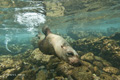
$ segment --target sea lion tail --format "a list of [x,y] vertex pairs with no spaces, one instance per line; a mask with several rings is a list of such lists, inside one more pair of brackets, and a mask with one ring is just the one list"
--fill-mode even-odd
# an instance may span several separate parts
[[52,32],[51,31],[48,27],[49,26],[45,26],[42,28],[42,32],[46,35],[47,35]]

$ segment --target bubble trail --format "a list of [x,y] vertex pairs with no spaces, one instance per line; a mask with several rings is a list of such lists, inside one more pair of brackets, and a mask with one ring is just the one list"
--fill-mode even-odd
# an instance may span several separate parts
[[9,37],[8,38],[8,34],[6,34],[5,37],[5,46],[7,51],[12,52],[8,47],[8,42],[11,41]]

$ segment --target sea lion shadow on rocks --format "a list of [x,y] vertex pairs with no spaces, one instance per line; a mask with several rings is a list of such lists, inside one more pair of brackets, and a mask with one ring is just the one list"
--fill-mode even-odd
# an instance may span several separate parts
[[39,50],[45,54],[51,55],[55,55],[56,56],[60,59],[63,60],[71,65],[76,66],[80,66],[81,64],[81,62],[80,62],[78,53],[75,51],[65,39],[59,35],[53,34],[50,29],[46,26],[42,28],[42,32],[45,34],[45,38],[44,39],[39,41],[38,44]]

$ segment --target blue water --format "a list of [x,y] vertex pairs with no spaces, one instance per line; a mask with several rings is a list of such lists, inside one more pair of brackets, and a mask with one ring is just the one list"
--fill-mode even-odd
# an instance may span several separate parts
[[[30,45],[31,43],[31,39],[41,30],[42,26],[47,24],[52,30],[54,33],[67,34],[67,30],[68,31],[72,29],[76,31],[87,31],[89,30],[93,32],[95,31],[102,32],[107,32],[108,29],[113,28],[117,29],[117,31],[113,31],[114,33],[120,31],[120,10],[117,8],[120,7],[120,5],[119,4],[113,5],[110,6],[112,7],[104,8],[106,9],[96,11],[88,12],[82,11],[84,12],[78,12],[73,14],[61,16],[55,17],[46,16],[44,13],[46,12],[45,7],[42,2],[43,1],[21,0],[16,1],[12,0],[14,1],[11,3],[15,3],[16,6],[6,7],[2,6],[0,9],[0,38],[1,36],[0,42],[1,46],[4,46],[5,50],[11,53],[11,52],[15,53],[13,51],[9,49],[9,46],[13,44],[18,45],[23,44]],[[50,19],[52,21],[46,21]],[[19,4],[23,4],[24,5],[19,5]]]

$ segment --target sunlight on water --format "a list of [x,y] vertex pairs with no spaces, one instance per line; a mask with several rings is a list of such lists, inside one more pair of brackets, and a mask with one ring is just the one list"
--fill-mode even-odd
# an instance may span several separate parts
[[35,27],[40,25],[40,24],[45,22],[45,16],[39,13],[25,12],[27,13],[20,13],[15,15],[15,19],[16,17],[15,22],[18,22],[19,24],[24,25],[28,27],[28,31],[32,31],[34,28]]
[[[6,19],[2,21],[5,23],[2,23],[2,25],[0,29],[1,33],[2,31],[2,36],[6,37],[4,39],[4,41],[6,50],[10,52],[14,53],[9,47],[11,46],[9,45],[14,45],[16,48],[21,42],[22,39],[23,43],[21,44],[30,44],[30,40],[31,40],[30,38],[34,36],[35,34],[36,36],[36,31],[39,31],[36,28],[40,26],[41,24],[45,23],[46,19],[45,20],[45,15],[43,14],[44,12],[44,7],[42,3],[42,1],[32,1],[26,0],[28,1],[21,0],[25,3],[26,3],[28,4],[23,7],[20,7],[10,8],[10,9],[8,8],[5,9],[4,7],[3,11],[7,11],[8,10],[8,13],[9,13],[10,10],[11,12],[11,9],[14,11],[14,13],[12,12],[14,14],[7,14],[3,14],[6,16],[10,16],[10,19]],[[15,3],[14,1],[11,2]],[[2,41],[1,44],[3,43]]]
[[[15,8],[15,12],[16,12],[15,16],[15,20],[14,21],[20,24],[21,25],[22,25],[26,26],[28,30],[26,31],[32,32],[30,33],[35,34],[34,31],[35,27],[39,27],[42,22],[43,24],[46,20],[45,19],[45,15],[41,13],[45,12],[44,11],[44,8],[41,1],[26,1],[30,3],[29,4],[27,7],[19,8]],[[38,12],[33,11],[35,10]]]

